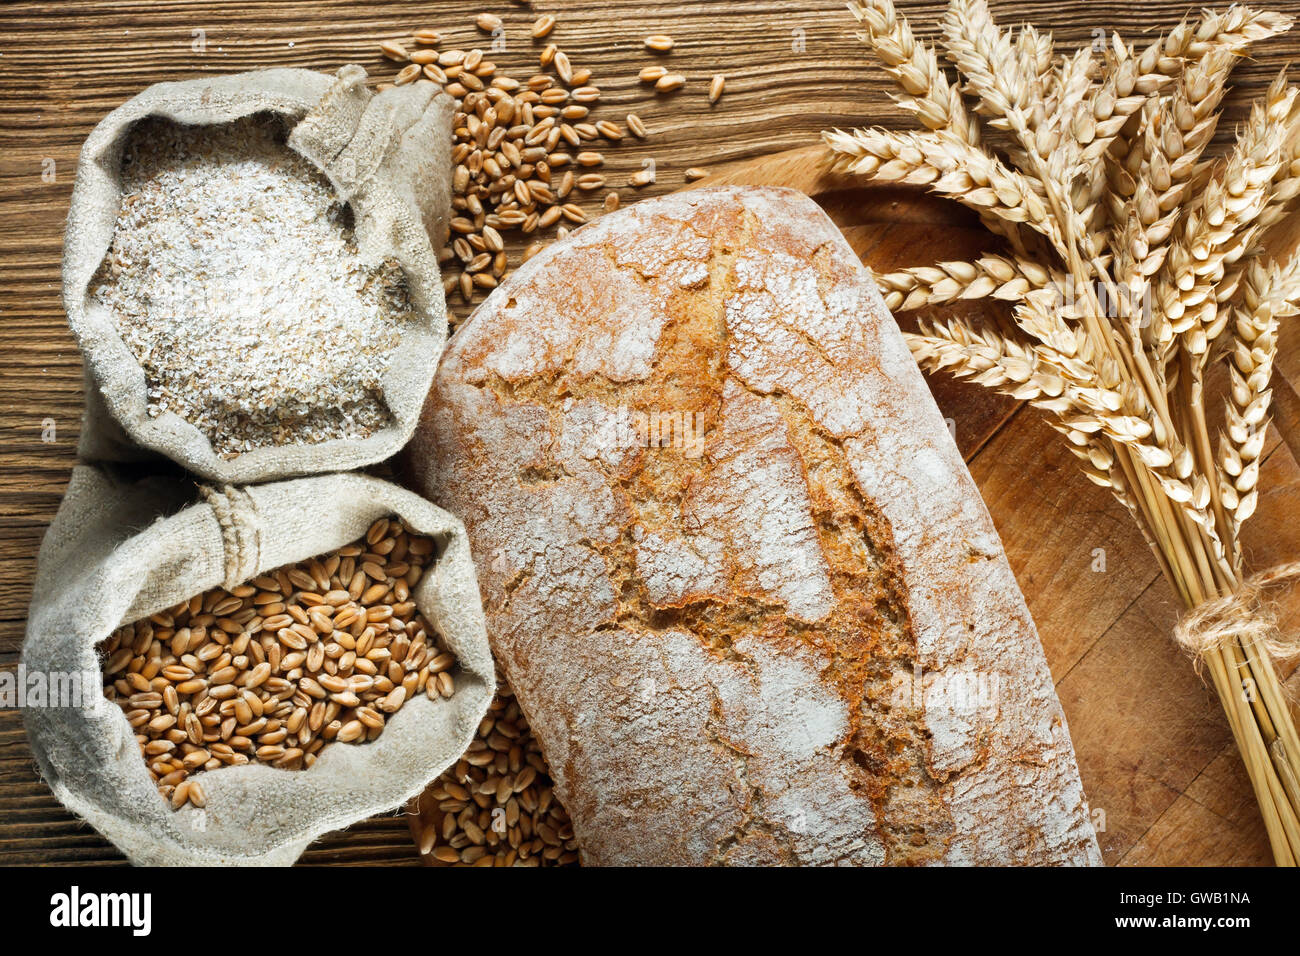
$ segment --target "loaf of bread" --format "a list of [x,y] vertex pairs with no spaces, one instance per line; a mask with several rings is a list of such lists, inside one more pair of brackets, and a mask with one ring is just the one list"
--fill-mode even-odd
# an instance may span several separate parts
[[476,558],[493,649],[543,747],[587,864],[1092,864],[1101,862],[1068,733],[1035,630],[984,505],[896,326],[866,272],[829,219],[809,199],[785,189],[716,188],[647,201],[594,222],[526,263],[460,328],[442,362],[409,459],[422,491],[465,521]]

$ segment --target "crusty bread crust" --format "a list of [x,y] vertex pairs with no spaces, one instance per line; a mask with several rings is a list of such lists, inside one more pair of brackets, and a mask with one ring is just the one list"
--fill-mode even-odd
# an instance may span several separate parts
[[1036,634],[986,510],[899,332],[865,271],[832,223],[809,199],[785,189],[716,188],[644,202],[591,224],[530,261],[496,291],[455,336],[443,360],[409,458],[423,491],[465,521],[475,553],[494,651],[543,745],[588,864],[827,863],[1091,864],[1100,860],[1068,735]]

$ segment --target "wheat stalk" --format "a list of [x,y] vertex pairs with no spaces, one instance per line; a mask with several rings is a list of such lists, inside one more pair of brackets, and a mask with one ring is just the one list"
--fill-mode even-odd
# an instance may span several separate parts
[[[1130,152],[1131,143],[1124,129],[1139,130],[1143,124],[1132,122],[1138,110],[1149,103],[1153,94],[1163,92],[1184,67],[1190,69],[1204,57],[1244,51],[1250,44],[1289,28],[1289,18],[1233,7],[1226,15],[1207,11],[1195,26],[1185,20],[1174,31],[1148,45],[1140,53],[1113,33],[1102,81],[1096,85],[1073,121],[1072,131],[1080,144],[1080,170],[1087,170],[1090,164],[1108,155],[1119,160]],[[1126,221],[1106,206],[1106,178],[1084,175],[1075,180],[1075,205],[1083,214],[1094,234],[1105,225],[1103,214],[1109,211],[1111,223],[1122,225]],[[1131,194],[1131,182],[1128,191],[1120,190],[1121,197]]]
[[1018,75],[1032,87],[1031,99],[1044,102],[1054,61],[1054,44],[1050,34],[1042,35],[1031,24],[1025,24],[1015,37],[1015,52]]
[[[1035,101],[1035,86],[1026,81],[1017,68],[1017,56],[1012,33],[999,31],[993,22],[985,0],[953,0],[941,22],[943,44],[948,58],[958,69],[965,81],[963,91],[977,98],[976,110],[980,115],[988,117],[992,128],[1020,133],[1032,127],[1032,112],[1035,107],[1044,107],[1041,88]],[[1027,148],[1033,148],[1031,143],[1022,143]]]
[[[1058,55],[1050,37],[1029,26],[1004,32],[994,23],[985,0],[952,0],[940,25],[941,45],[958,78],[945,77],[936,52],[918,41],[888,0],[855,0],[849,6],[925,131],[835,130],[824,134],[834,167],[867,179],[920,186],[976,209],[995,232],[1010,239],[1011,251],[905,269],[876,277],[888,307],[914,311],[984,297],[1012,303],[1010,322],[925,318],[907,340],[919,364],[977,382],[1043,410],[1091,480],[1110,489],[1133,515],[1169,581],[1189,609],[1217,607],[1256,592],[1245,582],[1239,532],[1255,508],[1279,321],[1300,311],[1300,256],[1282,265],[1266,260],[1264,241],[1300,194],[1300,97],[1281,74],[1254,108],[1226,157],[1207,157],[1232,67],[1254,44],[1290,28],[1290,18],[1237,5],[1204,13],[1139,49],[1113,33],[1103,48]],[[1259,627],[1233,629],[1231,621],[1195,648],[1214,681],[1249,773],[1278,863],[1300,861],[1300,741],[1285,703]],[[1217,437],[1211,437],[1203,376],[1215,353],[1227,358],[1229,385]],[[1261,695],[1247,702],[1236,688],[1245,677]]]

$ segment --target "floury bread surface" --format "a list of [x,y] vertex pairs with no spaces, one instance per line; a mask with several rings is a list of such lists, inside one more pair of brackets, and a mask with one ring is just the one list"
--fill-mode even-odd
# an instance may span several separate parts
[[901,336],[866,273],[835,227],[809,199],[788,190],[721,188],[674,195],[607,216],[532,259],[494,293],[456,335],[441,365],[410,457],[424,492],[465,521],[477,562],[492,646],[545,751],[587,864],[1094,864],[1100,859],[1065,723],[1036,634],[989,516]]

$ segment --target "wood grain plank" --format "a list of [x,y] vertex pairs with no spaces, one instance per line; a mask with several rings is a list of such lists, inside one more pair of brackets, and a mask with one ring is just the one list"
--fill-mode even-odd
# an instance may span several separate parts
[[1160,573],[1144,540],[1125,509],[1107,491],[1087,481],[1061,440],[1036,410],[1027,409],[989,442],[970,468],[998,528],[1008,558],[1037,625],[1054,679],[1061,681],[1098,640],[1156,580]]
[[[1242,826],[1213,812],[1186,794],[1179,796],[1157,822],[1119,862],[1119,866],[1266,866],[1272,863],[1271,854],[1258,852],[1255,841],[1243,839]],[[1267,836],[1256,811],[1257,837],[1267,845]]]
[[1084,785],[1094,812],[1100,811],[1104,829],[1098,834],[1105,860],[1112,864],[1122,859],[1217,755],[1230,743],[1230,733],[1220,713],[1217,698],[1197,677],[1186,658],[1168,638],[1178,614],[1177,601],[1162,579],[1154,581],[1057,686],[1074,739]]
[[[531,71],[537,49],[522,30],[535,13],[503,0],[471,7],[439,0],[417,6],[336,0],[312,2],[90,2],[0,4],[0,211],[11,226],[0,237],[0,640],[0,667],[14,666],[21,641],[37,547],[57,506],[75,455],[82,400],[81,364],[59,303],[59,263],[63,227],[79,145],[101,116],[150,83],[277,65],[330,70],[359,61],[378,76],[394,72],[376,53],[379,39],[406,36],[414,26],[435,25],[457,43],[484,42],[469,23],[478,9],[495,9],[507,20],[507,50],[491,57],[517,76]],[[618,183],[652,157],[660,177],[646,190],[619,189],[625,201],[678,189],[688,166],[714,167],[816,142],[821,128],[876,122],[897,127],[908,123],[888,97],[884,75],[861,51],[840,0],[675,3],[623,0],[618,3],[537,0],[533,8],[559,13],[556,36],[579,65],[592,66],[613,116],[634,108],[653,130],[649,141],[607,150],[609,174]],[[1124,643],[1145,634],[1124,604],[1153,578],[1127,540],[1104,588],[1092,588],[1082,545],[1124,537],[1128,527],[1059,459],[1035,419],[973,387],[933,378],[932,385],[981,481],[1043,635],[1054,672],[1068,674],[1067,717],[1087,725],[1079,700],[1104,700],[1105,681]],[[112,847],[60,808],[35,774],[17,713],[0,711],[0,863],[120,863]],[[1164,2],[995,2],[993,12],[1008,24],[1030,19],[1065,43],[1089,42],[1101,25],[1119,28],[1132,38],[1177,23],[1185,4]],[[416,863],[401,815],[367,822],[318,842],[303,862]],[[862,219],[846,225],[874,265],[888,269],[939,255],[932,230],[892,234]],[[1269,43],[1238,69],[1220,140],[1245,116],[1245,104],[1300,47],[1294,38]],[[681,93],[656,98],[635,82],[642,35],[667,31],[678,41],[667,61],[689,78]],[[932,37],[942,3],[900,2],[921,36]],[[1210,807],[1221,778],[1204,769],[1194,779],[1197,806]],[[833,216],[899,216],[900,208],[886,204],[864,210],[827,201]],[[1042,530],[1074,508],[1090,521],[1070,534]],[[728,74],[728,93],[711,107],[702,92],[714,71]],[[1077,675],[1108,625],[1113,647]],[[1300,0],[1279,0],[1270,7],[1300,14]],[[1160,786],[1174,790],[1188,774],[1165,775]],[[950,248],[975,248],[983,238],[972,234]],[[1151,838],[1150,859],[1158,860],[1167,843]],[[54,441],[41,440],[46,419],[55,423]],[[204,30],[205,51],[194,51],[195,30]]]

